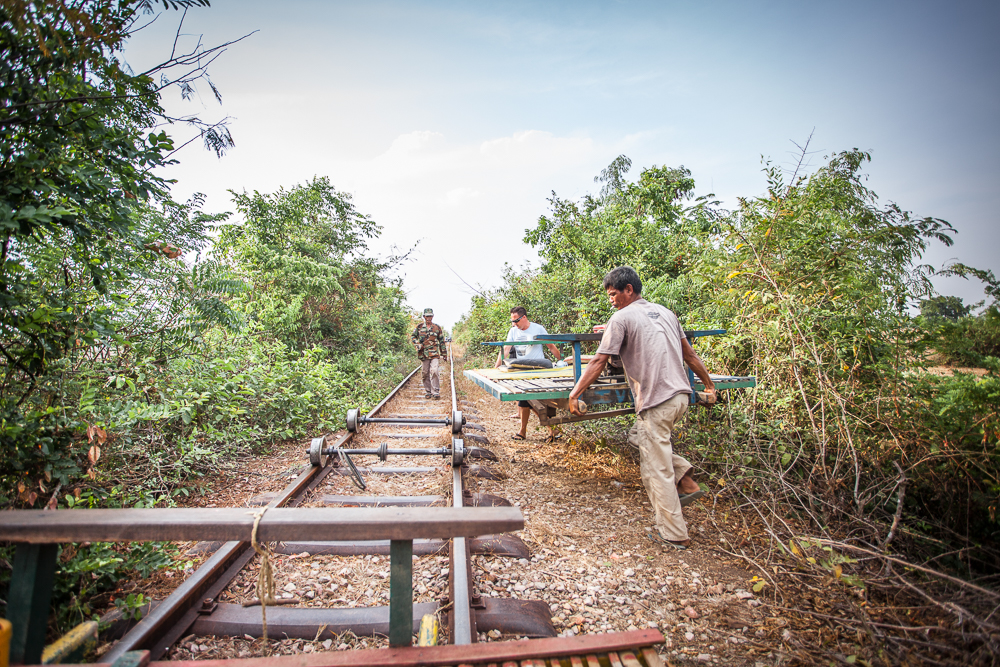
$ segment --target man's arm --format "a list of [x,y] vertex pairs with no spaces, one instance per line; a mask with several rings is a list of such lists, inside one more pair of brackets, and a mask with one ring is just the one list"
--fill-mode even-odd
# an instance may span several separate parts
[[572,390],[569,397],[569,408],[571,413],[577,415],[584,414],[579,409],[577,401],[584,391],[596,380],[604,369],[611,355],[605,354],[595,354],[593,358],[587,365],[586,369]]
[[558,349],[558,347],[554,344],[547,344],[546,346],[555,357],[557,361],[561,360],[562,356]]
[[[497,359],[495,364],[495,368],[499,368],[501,366],[503,357],[499,349]],[[512,346],[502,346],[503,354],[506,354],[509,359],[510,351]]]
[[712,400],[710,403],[714,403],[717,398],[717,392],[714,384],[707,370],[699,356],[695,352],[686,338],[682,339],[682,348],[683,358],[689,367],[701,380],[705,387],[706,393],[710,393]]

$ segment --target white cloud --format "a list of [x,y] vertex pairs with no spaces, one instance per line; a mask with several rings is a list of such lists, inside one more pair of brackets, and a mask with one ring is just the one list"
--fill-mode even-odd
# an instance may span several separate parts
[[464,187],[451,190],[447,192],[444,198],[443,203],[448,206],[458,206],[469,200],[481,196],[481,192],[471,188]]

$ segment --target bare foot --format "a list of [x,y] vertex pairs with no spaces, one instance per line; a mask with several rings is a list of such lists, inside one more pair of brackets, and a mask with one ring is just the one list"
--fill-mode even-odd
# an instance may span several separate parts
[[696,492],[700,490],[700,486],[693,479],[692,471],[688,471],[680,480],[677,485],[679,494],[687,494]]

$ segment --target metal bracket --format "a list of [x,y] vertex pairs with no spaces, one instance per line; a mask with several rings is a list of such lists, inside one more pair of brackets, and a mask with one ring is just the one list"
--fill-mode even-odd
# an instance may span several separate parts
[[358,469],[346,451],[342,450],[338,450],[338,454],[342,460],[346,463],[354,484],[361,490],[365,490],[367,486]]

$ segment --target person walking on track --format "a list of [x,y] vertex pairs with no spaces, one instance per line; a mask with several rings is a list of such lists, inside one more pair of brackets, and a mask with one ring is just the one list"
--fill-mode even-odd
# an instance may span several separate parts
[[423,312],[423,323],[419,324],[411,335],[411,340],[416,348],[417,355],[422,364],[422,376],[426,399],[440,399],[440,375],[439,364],[441,360],[448,361],[444,332],[441,327],[433,322],[434,314],[432,308],[426,308]]
[[595,327],[595,332],[603,329],[604,334],[598,350],[569,395],[569,408],[575,414],[581,414],[576,400],[597,378],[613,355],[619,355],[633,393],[636,421],[629,433],[629,441],[640,450],[640,474],[654,511],[656,530],[648,536],[659,544],[682,550],[688,548],[690,541],[681,507],[704,493],[693,479],[690,462],[672,452],[671,431],[687,411],[691,389],[684,366],[685,361],[704,384],[706,403],[714,403],[716,398],[715,386],[702,361],[691,347],[675,314],[662,306],[648,302],[641,295],[641,281],[634,269],[623,265],[606,274],[603,285],[613,306],[617,309],[604,327]]

